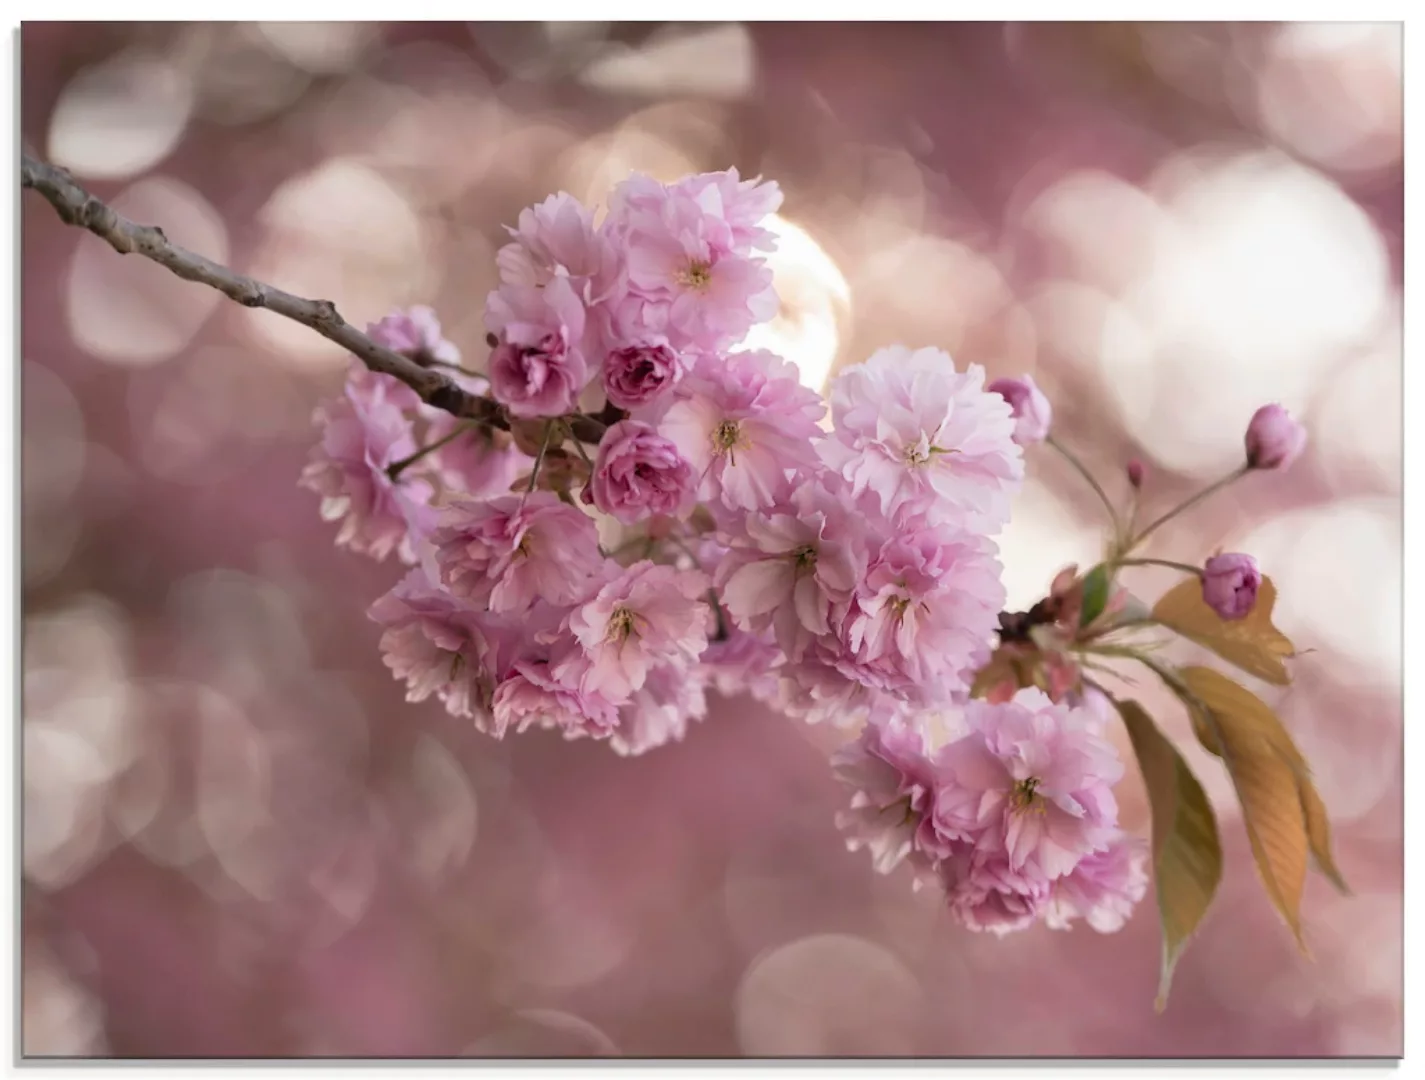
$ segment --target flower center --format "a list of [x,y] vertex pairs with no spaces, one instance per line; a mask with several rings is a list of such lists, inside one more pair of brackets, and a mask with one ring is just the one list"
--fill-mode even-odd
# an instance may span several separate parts
[[464,659],[462,654],[458,652],[451,653],[450,669],[447,682],[455,682],[459,675],[464,665]]
[[937,455],[952,454],[958,451],[940,447],[933,444],[924,432],[916,442],[906,445],[901,453],[905,463],[912,467],[922,466],[928,463]]
[[718,424],[713,434],[712,439],[716,453],[720,454],[729,452],[738,446],[741,440],[741,433],[739,421],[725,419]]
[[704,289],[710,283],[710,266],[706,261],[697,260],[692,262],[685,268],[678,272],[677,279],[680,284],[698,290]]
[[1043,813],[1044,809],[1043,801],[1037,795],[1038,789],[1042,782],[1039,777],[1030,777],[1016,783],[1011,794],[1011,805],[1015,811],[1031,811]]
[[792,552],[796,571],[801,572],[814,568],[817,561],[817,550],[811,545],[805,545]]
[[628,608],[620,606],[614,609],[610,615],[606,635],[606,640],[620,645],[635,633],[635,613]]

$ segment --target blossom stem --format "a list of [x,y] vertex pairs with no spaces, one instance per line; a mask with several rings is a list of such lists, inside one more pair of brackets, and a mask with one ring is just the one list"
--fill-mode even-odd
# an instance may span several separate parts
[[1200,491],[1158,518],[1129,540],[1122,550],[1126,553],[1137,547],[1149,536],[1164,524],[1201,502],[1218,491],[1226,487],[1251,471],[1249,466],[1243,465]]
[[436,450],[446,445],[462,435],[474,429],[477,425],[470,423],[457,426],[453,431],[435,442],[422,447],[410,455],[393,463],[387,467],[387,474],[391,481],[395,482],[407,467],[417,462]]
[[555,425],[555,421],[549,421],[545,424],[543,436],[533,467],[525,494],[531,493],[535,491],[539,475],[550,444]]
[[1044,440],[1068,461],[1068,462],[1089,485],[1096,494],[1108,512],[1113,528],[1115,540],[1121,535],[1121,527],[1117,510],[1100,484],[1076,455],[1051,435]]
[[1160,566],[1175,569],[1191,575],[1202,577],[1202,568],[1171,560],[1143,557],[1121,558],[1115,561],[1118,566]]
[[594,463],[587,453],[579,439],[575,438],[570,440],[576,451],[585,464],[588,465],[592,473],[594,467]]
[[715,634],[711,641],[722,642],[728,639],[729,633],[724,614],[715,589],[709,588],[708,593],[708,599],[713,609],[716,621]]

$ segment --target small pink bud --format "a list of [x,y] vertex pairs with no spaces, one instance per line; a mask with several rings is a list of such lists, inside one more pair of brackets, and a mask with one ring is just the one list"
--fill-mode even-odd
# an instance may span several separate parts
[[1251,556],[1240,553],[1222,553],[1209,558],[1205,563],[1202,580],[1203,601],[1225,620],[1239,620],[1249,615],[1255,604],[1262,577],[1255,561]]
[[1029,375],[1018,378],[1002,378],[991,382],[986,389],[1005,398],[1009,403],[1017,423],[1013,439],[1022,446],[1041,442],[1048,436],[1052,420],[1052,408],[1048,400]]
[[1283,469],[1291,465],[1304,449],[1307,440],[1306,429],[1279,404],[1267,404],[1258,409],[1249,423],[1245,437],[1247,464],[1254,469]]
[[1140,460],[1134,459],[1127,464],[1127,475],[1130,485],[1136,490],[1141,489],[1145,478],[1146,470],[1144,465]]

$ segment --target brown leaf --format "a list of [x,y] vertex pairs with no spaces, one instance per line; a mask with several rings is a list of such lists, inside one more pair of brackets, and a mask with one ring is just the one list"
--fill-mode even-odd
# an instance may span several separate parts
[[1311,851],[1320,872],[1344,895],[1351,895],[1351,890],[1335,863],[1331,850],[1329,821],[1325,807],[1309,776],[1300,776],[1299,780],[1301,801]]
[[1237,792],[1254,858],[1269,896],[1292,931],[1302,952],[1306,951],[1300,923],[1300,909],[1310,847],[1300,781],[1307,774],[1304,760],[1273,712],[1253,694],[1211,668],[1191,667],[1181,670],[1180,678],[1193,699],[1188,706],[1200,712],[1201,725],[1212,741],[1204,744],[1223,759]]
[[1163,955],[1156,1009],[1164,1009],[1176,962],[1210,906],[1222,875],[1222,854],[1215,816],[1202,788],[1181,755],[1136,701],[1115,702],[1126,726],[1142,774],[1152,810],[1154,876],[1163,940]]
[[[1296,774],[1303,816],[1311,852],[1320,871],[1343,894],[1350,895],[1350,889],[1334,860],[1331,849],[1329,819],[1323,802],[1314,786],[1308,765],[1279,719],[1266,704],[1243,688],[1210,669],[1198,668],[1194,677],[1199,686],[1222,684],[1208,694],[1236,700],[1244,712],[1292,766]],[[1194,731],[1201,744],[1212,753],[1220,757],[1221,753],[1211,726],[1192,702],[1186,702]]]
[[1159,623],[1202,646],[1250,674],[1277,685],[1290,683],[1290,675],[1283,660],[1296,656],[1294,645],[1272,624],[1271,617],[1276,600],[1276,590],[1270,579],[1263,577],[1253,611],[1241,620],[1224,620],[1202,600],[1200,580],[1189,578],[1165,594],[1154,607],[1153,616]]

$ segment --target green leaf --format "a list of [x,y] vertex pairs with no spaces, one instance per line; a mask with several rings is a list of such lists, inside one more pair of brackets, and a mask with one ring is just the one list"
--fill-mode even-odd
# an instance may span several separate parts
[[1101,563],[1093,568],[1083,579],[1080,621],[1080,627],[1086,627],[1093,623],[1105,609],[1109,597],[1112,581],[1107,565]]
[[1276,601],[1275,586],[1264,576],[1252,612],[1240,620],[1224,620],[1202,600],[1200,580],[1193,578],[1186,580],[1169,591],[1154,606],[1153,617],[1162,625],[1212,651],[1223,659],[1254,676],[1278,685],[1290,683],[1290,675],[1283,661],[1296,655],[1294,645],[1272,624],[1271,617]]
[[1253,856],[1268,895],[1294,935],[1301,951],[1307,953],[1300,921],[1300,907],[1312,843],[1308,835],[1300,781],[1307,774],[1305,761],[1274,713],[1260,699],[1214,669],[1190,666],[1179,672],[1189,708],[1200,713],[1200,738],[1205,734],[1204,746],[1221,757],[1237,791]]
[[1216,818],[1201,786],[1180,754],[1140,705],[1132,701],[1115,702],[1125,724],[1147,789],[1152,813],[1154,876],[1163,940],[1163,955],[1156,1009],[1164,1010],[1175,965],[1213,900],[1222,875],[1222,855]]

